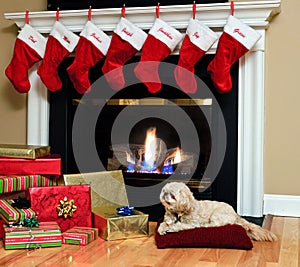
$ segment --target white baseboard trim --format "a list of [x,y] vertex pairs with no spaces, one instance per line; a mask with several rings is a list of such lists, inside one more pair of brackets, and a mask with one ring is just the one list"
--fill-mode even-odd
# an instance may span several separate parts
[[300,196],[288,195],[281,195],[265,194],[264,197],[264,209],[263,213],[266,214],[270,214],[280,216],[285,216],[300,217]]

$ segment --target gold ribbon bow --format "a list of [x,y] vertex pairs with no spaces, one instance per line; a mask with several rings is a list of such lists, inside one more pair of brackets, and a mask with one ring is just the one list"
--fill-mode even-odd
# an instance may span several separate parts
[[64,197],[64,199],[59,201],[59,205],[57,206],[58,214],[59,217],[63,216],[65,219],[69,216],[70,217],[72,217],[74,212],[75,212],[77,208],[74,204],[74,200],[68,200],[67,197]]

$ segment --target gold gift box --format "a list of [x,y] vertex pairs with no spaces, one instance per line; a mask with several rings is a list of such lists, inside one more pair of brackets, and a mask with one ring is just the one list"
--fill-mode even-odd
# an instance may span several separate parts
[[0,144],[0,157],[10,157],[19,158],[30,159],[34,159],[49,155],[50,153],[50,146],[27,145],[18,144]]
[[65,185],[72,185],[89,184],[91,188],[91,199],[92,207],[106,206],[115,205],[129,205],[125,187],[122,171],[118,170],[119,171],[108,171],[87,173],[75,174],[67,174],[63,175]]
[[123,216],[117,214],[117,208],[123,206],[129,206],[129,204],[122,171],[118,170],[116,171],[110,171],[76,174],[68,174],[64,175],[64,181],[65,185],[86,184],[90,184],[91,188],[92,211],[93,221],[93,227],[98,228],[100,237],[106,240],[112,240],[148,236],[149,232],[149,228],[148,217],[150,216],[134,209],[135,215]]
[[134,215],[124,216],[117,215],[117,211],[116,209],[120,206],[104,206],[92,208],[93,218],[93,223],[95,228],[96,226],[99,230],[99,236],[106,240],[113,240],[129,238],[143,237],[148,236],[149,230],[148,215],[134,209]]

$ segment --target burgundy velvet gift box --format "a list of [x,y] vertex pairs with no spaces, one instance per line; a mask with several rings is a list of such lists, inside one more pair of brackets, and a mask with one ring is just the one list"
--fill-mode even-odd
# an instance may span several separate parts
[[[91,206],[91,202],[90,185],[85,184],[83,185],[57,186],[53,187],[35,187],[27,189],[27,197],[31,202],[31,208],[36,211],[40,222],[52,221],[56,221],[60,227],[62,232],[72,228],[75,226],[88,227],[92,227]],[[58,216],[64,204],[68,204],[66,210],[71,210],[74,212],[63,212],[62,216]]]

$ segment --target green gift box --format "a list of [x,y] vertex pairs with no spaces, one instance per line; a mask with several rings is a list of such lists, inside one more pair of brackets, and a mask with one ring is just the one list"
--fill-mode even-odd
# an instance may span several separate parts
[[26,209],[22,209],[11,206],[14,202],[14,200],[5,199],[1,199],[3,200],[0,200],[0,218],[2,218],[3,219],[5,223],[10,225],[16,223],[22,222],[23,221],[27,218],[32,218],[36,217],[36,212],[32,209],[30,208]]

